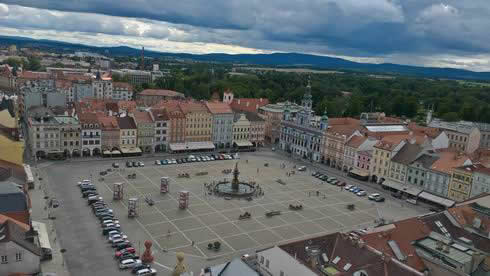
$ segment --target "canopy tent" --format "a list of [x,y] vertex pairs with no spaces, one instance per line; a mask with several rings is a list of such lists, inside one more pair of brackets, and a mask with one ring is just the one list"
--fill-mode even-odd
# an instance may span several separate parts
[[137,147],[131,147],[129,148],[125,147],[121,147],[121,152],[124,154],[133,154],[142,153],[141,149]]
[[187,142],[183,143],[170,143],[169,146],[171,151],[184,151],[203,150],[214,150],[215,148],[214,144],[211,142]]
[[369,173],[365,171],[363,171],[357,168],[352,168],[352,170],[350,170],[350,173],[363,177],[365,177],[369,176]]
[[422,191],[422,189],[409,185],[404,185],[402,184],[389,179],[387,179],[381,184],[384,186],[409,194],[414,196],[418,196]]
[[448,207],[452,207],[455,203],[455,201],[451,200],[438,196],[432,194],[424,191],[420,195],[419,193],[419,198],[421,198],[441,205],[450,208]]
[[239,147],[250,147],[254,145],[250,142],[251,141],[246,140],[240,140],[233,142]]

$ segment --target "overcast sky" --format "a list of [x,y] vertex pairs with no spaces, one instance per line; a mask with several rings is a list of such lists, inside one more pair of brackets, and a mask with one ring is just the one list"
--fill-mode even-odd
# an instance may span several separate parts
[[245,53],[300,52],[336,56],[358,61],[399,63],[404,64],[461,68],[479,71],[490,71],[490,0],[448,0],[443,2],[432,0],[205,0],[179,0],[175,1],[155,0],[0,0],[0,34],[52,39],[94,45],[125,45],[138,48],[144,46],[149,49],[172,52],[205,53]]

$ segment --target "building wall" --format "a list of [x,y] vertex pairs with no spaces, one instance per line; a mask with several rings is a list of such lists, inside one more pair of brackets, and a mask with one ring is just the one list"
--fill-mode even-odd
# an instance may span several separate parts
[[482,129],[481,133],[480,146],[480,148],[490,148],[490,131],[484,131]]
[[434,149],[444,149],[449,147],[449,139],[446,133],[447,132],[442,132],[441,134],[432,140],[431,144]]
[[366,173],[366,174],[370,175],[371,170],[370,170],[372,155],[372,153],[365,151],[361,152],[357,152],[356,155],[355,160],[356,158],[355,167],[361,171]]
[[137,129],[120,129],[120,143],[119,143],[121,147],[136,147],[137,145]]
[[356,154],[357,149],[346,145],[345,147],[344,145],[344,165],[348,167],[349,169],[354,167],[355,166],[355,162]]
[[155,121],[155,130],[154,145],[156,148],[157,146],[159,151],[165,151],[167,148],[169,140],[169,131],[170,121],[164,121],[158,120],[160,121]]
[[137,134],[137,142],[138,146],[144,149],[145,147],[147,152],[149,151],[151,152],[155,149],[153,148],[155,133],[155,127],[154,123],[138,123]]
[[60,129],[58,123],[49,123],[51,124],[43,123],[39,123],[33,124],[29,123],[29,131],[31,150],[31,154],[35,155],[37,151],[43,151],[46,153],[50,151],[58,151],[61,149],[60,138]]
[[113,93],[113,84],[111,80],[93,80],[92,83],[93,95],[98,99],[112,99]]
[[186,119],[185,126],[186,124],[185,139],[186,142],[197,142],[212,141],[212,118],[211,113],[205,112],[194,112],[186,114]]
[[115,100],[131,100],[133,97],[133,91],[128,89],[124,87],[114,87],[113,90],[113,94],[112,98]]
[[321,130],[313,129],[300,129],[297,125],[283,122],[281,126],[280,147],[281,145],[282,150],[288,151],[295,155],[303,158],[307,158],[316,162],[320,162],[322,157],[321,157],[324,146],[324,136],[318,132]]
[[101,134],[102,139],[101,141],[103,150],[111,150],[115,147],[120,149],[120,130],[118,129],[102,129]]
[[169,130],[170,134],[170,143],[181,143],[185,141],[186,133],[186,122],[185,118],[174,118],[176,117],[170,119],[170,126]]
[[279,140],[280,134],[280,124],[283,116],[283,112],[275,112],[267,111],[260,109],[259,108],[259,113],[264,120],[265,120],[264,129],[264,135],[265,139],[266,139],[272,143],[277,143],[275,142]]
[[474,128],[472,132],[470,133],[469,137],[468,146],[466,152],[468,153],[472,153],[478,149],[480,145],[480,142],[481,134],[478,128]]
[[246,118],[245,114],[241,114],[240,119],[233,123],[233,142],[236,142],[242,140],[249,140],[250,129],[251,125],[250,121]]
[[265,122],[263,121],[251,121],[249,137],[250,142],[254,143],[256,146],[260,146],[264,144],[265,128]]
[[424,184],[424,189],[429,192],[439,196],[446,197],[448,196],[449,186],[450,181],[451,177],[450,174],[448,174],[431,170],[427,170],[426,172],[426,176]]
[[89,82],[74,82],[72,85],[73,97],[72,101],[74,102],[78,102],[86,98],[93,98],[94,96],[94,92],[92,88],[92,84]]
[[390,170],[389,179],[390,179],[396,182],[404,184],[407,180],[407,166],[403,164],[395,162],[390,162]]
[[470,197],[473,197],[478,195],[482,193],[486,193],[490,192],[490,175],[483,173],[479,172],[475,172],[473,175],[473,182],[472,184]]
[[61,143],[61,150],[63,151],[67,150],[71,155],[75,149],[76,150],[77,150],[80,155],[81,153],[81,142],[80,135],[81,129],[80,125],[61,125],[61,130],[60,134],[61,140],[60,145]]
[[[11,275],[12,273],[16,273],[30,275],[34,275],[40,272],[40,257],[21,247],[13,242],[9,242],[5,243],[0,243],[0,256],[7,256],[7,263],[0,263],[0,275]],[[20,254],[20,260],[18,260],[16,254]]]
[[[427,181],[426,181],[428,170],[422,166],[419,162],[415,162],[408,166],[406,173],[406,183],[417,187],[422,189],[427,186]],[[439,193],[435,193],[440,195],[442,195]],[[436,186],[434,189],[437,190]],[[438,188],[442,188],[441,186]],[[447,192],[447,188],[446,186],[446,190]]]
[[454,169],[452,172],[448,196],[449,198],[459,202],[459,201],[463,201],[469,198],[471,192],[472,178],[472,171],[466,171],[458,169]]
[[306,266],[295,259],[287,253],[278,247],[274,247],[269,249],[262,251],[257,252],[257,263],[259,271],[262,275],[271,276],[315,276],[318,275],[306,267]]
[[[98,125],[88,124],[83,124],[82,126],[81,137],[82,153],[85,148],[90,150],[91,154],[92,154],[94,149],[101,149],[101,139],[102,141],[101,132],[102,132]],[[89,126],[92,125],[92,127]]]
[[212,140],[216,147],[217,148],[228,147],[232,147],[233,137],[233,122],[234,116],[232,112],[228,114],[213,114],[212,135]]

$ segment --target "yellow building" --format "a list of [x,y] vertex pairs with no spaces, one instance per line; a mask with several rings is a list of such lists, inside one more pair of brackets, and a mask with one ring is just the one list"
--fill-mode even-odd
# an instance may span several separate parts
[[24,142],[23,140],[17,141],[12,140],[3,135],[0,135],[0,160],[6,161],[17,165],[22,166],[24,162],[23,163],[24,146]]
[[249,140],[250,130],[251,124],[244,113],[238,114],[239,113],[235,114],[235,120],[233,124],[233,143],[237,145],[244,145],[250,143]]
[[471,193],[472,184],[473,176],[473,172],[477,169],[482,165],[477,164],[475,165],[469,165],[455,168],[452,170],[450,183],[449,184],[449,189],[448,196],[449,198],[458,202],[463,201],[469,198]]
[[388,178],[391,161],[391,158],[396,155],[401,148],[406,144],[405,138],[408,136],[404,135],[394,135],[392,136],[387,136],[377,143],[373,148],[373,155],[371,159],[371,173],[373,181],[380,183],[384,182]]
[[179,105],[186,118],[185,123],[185,142],[212,142],[212,115],[204,104],[200,102],[190,101],[186,101],[179,104]]

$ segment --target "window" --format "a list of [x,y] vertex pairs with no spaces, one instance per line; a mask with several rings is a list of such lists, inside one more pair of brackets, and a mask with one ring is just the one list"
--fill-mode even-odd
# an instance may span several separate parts
[[268,259],[266,261],[265,267],[266,265],[266,268],[269,268],[269,265],[270,263]]
[[4,256],[1,256],[1,263],[4,264],[8,263],[8,259],[6,255],[2,255]]
[[18,262],[22,261],[22,254],[23,253],[19,252],[17,253],[16,254],[16,261]]

